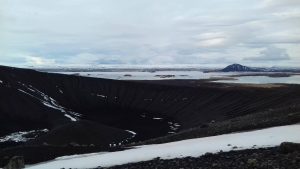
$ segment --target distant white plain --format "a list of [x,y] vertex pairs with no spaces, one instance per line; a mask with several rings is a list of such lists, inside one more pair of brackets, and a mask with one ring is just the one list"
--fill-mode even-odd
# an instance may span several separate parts
[[[264,76],[264,74],[277,74],[275,73],[258,72],[255,74],[262,74],[262,76],[246,76],[234,77],[234,80],[229,76],[234,75],[242,75],[253,74],[253,72],[217,72],[205,73],[201,71],[167,71],[145,72],[140,71],[124,72],[120,72],[117,71],[113,72],[56,72],[59,73],[71,75],[77,75],[86,77],[101,78],[121,80],[156,80],[179,79],[192,79],[196,80],[199,79],[222,78],[226,78],[223,80],[218,80],[213,82],[227,83],[231,83],[264,84],[272,84],[276,83],[291,84],[300,84],[300,75],[292,75],[288,77],[272,77]],[[166,75],[167,77],[161,78]],[[173,75],[171,76],[167,76],[168,75]]]

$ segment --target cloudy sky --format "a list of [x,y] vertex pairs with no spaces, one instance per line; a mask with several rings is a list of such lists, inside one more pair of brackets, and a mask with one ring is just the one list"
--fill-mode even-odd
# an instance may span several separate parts
[[116,65],[164,65],[193,64],[205,66],[221,66],[233,63],[240,63],[252,66],[300,66],[300,0],[211,0],[207,1],[195,0],[61,0],[57,1],[49,0],[0,0],[0,64],[15,66],[47,66]]

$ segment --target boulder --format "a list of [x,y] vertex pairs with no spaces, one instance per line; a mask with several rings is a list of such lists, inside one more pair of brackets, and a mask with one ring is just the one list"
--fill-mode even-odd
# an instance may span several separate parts
[[300,153],[300,145],[299,143],[283,142],[279,147],[280,152],[285,154],[287,153],[291,153],[297,151],[299,151]]
[[25,168],[24,159],[22,156],[16,156],[12,157],[9,161],[9,163],[2,169],[21,169]]

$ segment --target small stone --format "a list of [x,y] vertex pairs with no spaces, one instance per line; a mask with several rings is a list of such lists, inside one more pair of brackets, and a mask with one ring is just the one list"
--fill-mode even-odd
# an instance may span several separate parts
[[252,166],[256,166],[257,164],[257,160],[255,159],[248,159],[247,162],[248,165]]
[[217,167],[219,165],[217,163],[213,163],[212,165],[213,167]]

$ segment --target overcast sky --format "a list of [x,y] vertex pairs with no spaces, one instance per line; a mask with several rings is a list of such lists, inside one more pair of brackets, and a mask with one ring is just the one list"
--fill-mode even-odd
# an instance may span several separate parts
[[233,63],[239,63],[251,66],[300,66],[300,0],[211,0],[207,1],[197,0],[56,0],[0,0],[0,64],[15,66],[90,65],[94,66],[106,64],[113,65],[117,64],[130,65],[164,65],[195,64],[205,66],[222,66]]

